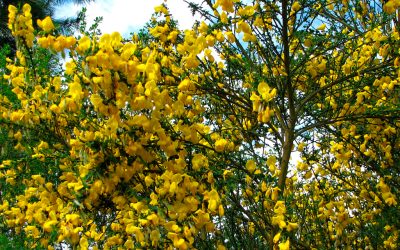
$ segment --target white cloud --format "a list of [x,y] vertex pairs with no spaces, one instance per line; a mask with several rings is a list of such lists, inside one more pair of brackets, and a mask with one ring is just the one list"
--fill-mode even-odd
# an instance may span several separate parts
[[[101,16],[103,17],[103,21],[100,26],[103,33],[109,33],[117,31],[125,36],[133,31],[137,31],[141,28],[150,20],[151,16],[154,11],[154,7],[164,2],[163,0],[147,0],[143,1],[125,0],[98,0],[86,5],[88,26],[90,26],[95,18]],[[200,18],[197,16],[194,18],[186,3],[181,0],[167,0],[166,3],[169,8],[174,19],[178,20],[180,29],[190,29],[195,20]],[[81,10],[82,7],[71,3],[62,6],[56,10],[56,16],[60,18],[74,16]],[[193,2],[201,3],[201,0],[194,0]]]

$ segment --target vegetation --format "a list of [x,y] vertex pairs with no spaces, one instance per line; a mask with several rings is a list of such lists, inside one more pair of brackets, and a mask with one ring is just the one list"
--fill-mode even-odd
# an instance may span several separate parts
[[[273,1],[205,0],[201,6],[189,2],[192,9],[203,17],[191,30],[180,31],[165,5],[155,6],[155,13],[146,30],[125,41],[118,33],[100,34],[94,26],[77,37],[57,35],[51,17],[38,21],[39,32],[33,28],[29,5],[9,8],[9,24],[18,46],[15,60],[3,61],[4,72],[0,100],[2,152],[0,170],[2,231],[25,247],[91,249],[143,248],[164,249],[277,249],[398,248],[400,161],[399,35],[398,30],[398,1],[327,0]],[[49,68],[42,56],[50,53],[70,53],[64,68]]]
[[[12,50],[10,51],[15,52],[15,41],[13,36],[8,26],[8,6],[11,5],[21,8],[24,3],[30,4],[32,12],[31,10],[32,20],[42,19],[48,16],[52,17],[57,25],[59,26],[59,30],[65,33],[70,32],[76,27],[80,20],[76,18],[54,19],[55,6],[56,7],[69,2],[73,2],[77,4],[81,4],[90,2],[90,0],[54,0],[50,1],[36,0],[31,1],[27,0],[0,0],[0,47],[3,47],[5,45],[11,46]],[[36,23],[33,23],[34,27],[36,27]]]

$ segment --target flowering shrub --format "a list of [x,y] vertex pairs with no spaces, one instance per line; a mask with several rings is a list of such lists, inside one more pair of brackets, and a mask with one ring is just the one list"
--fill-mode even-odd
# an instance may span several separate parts
[[[21,236],[24,246],[53,249],[68,245],[75,249],[153,248],[182,249],[268,248],[281,249],[298,248],[379,247],[398,248],[399,130],[398,68],[399,64],[397,23],[388,22],[399,7],[394,0],[380,5],[387,13],[379,11],[371,3],[346,1],[281,1],[255,1],[252,5],[239,1],[205,1],[204,6],[191,5],[206,20],[198,23],[190,30],[180,31],[164,5],[158,6],[146,32],[133,35],[131,39],[123,39],[119,33],[103,34],[88,30],[77,37],[58,35],[50,17],[37,21],[40,31],[33,30],[29,4],[19,8],[9,6],[9,24],[18,46],[16,58],[7,60],[0,98],[1,138],[8,138],[2,149],[0,170],[2,231],[13,237]],[[62,69],[51,63],[60,54],[69,55]],[[339,19],[351,18],[357,25]]]

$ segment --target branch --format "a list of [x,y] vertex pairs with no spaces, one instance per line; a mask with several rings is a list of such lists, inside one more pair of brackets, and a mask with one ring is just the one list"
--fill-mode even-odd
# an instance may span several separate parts
[[400,113],[398,114],[393,116],[380,114],[368,114],[354,115],[350,114],[347,116],[338,117],[334,119],[329,119],[317,122],[308,126],[306,126],[301,129],[296,131],[295,133],[295,137],[299,136],[303,133],[314,128],[329,125],[338,122],[344,121],[348,121],[362,119],[374,119],[372,118],[385,120],[390,119],[400,119]]
[[321,92],[332,87],[337,84],[341,83],[345,81],[355,77],[361,74],[368,73],[387,67],[389,64],[393,62],[393,59],[391,59],[387,61],[374,67],[372,67],[362,70],[358,72],[356,71],[335,81],[332,81],[331,83],[324,86],[316,90],[304,98],[300,103],[296,111],[297,113],[304,109],[305,106],[307,102],[308,102],[314,97]]

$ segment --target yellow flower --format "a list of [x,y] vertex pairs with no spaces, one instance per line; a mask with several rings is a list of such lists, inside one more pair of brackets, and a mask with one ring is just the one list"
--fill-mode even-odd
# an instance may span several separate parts
[[164,5],[159,5],[154,7],[154,11],[159,13],[168,14],[168,10],[166,9]]
[[283,242],[278,245],[280,250],[289,250],[290,248],[290,242],[288,238],[286,242]]
[[194,91],[195,89],[195,87],[193,83],[187,78],[185,79],[178,85],[178,89],[181,91]]
[[318,28],[317,26],[317,30],[323,31],[324,29],[325,31],[326,25],[324,22],[323,24],[321,24]]
[[215,7],[221,6],[222,8],[222,10],[229,12],[234,12],[234,5],[232,0],[217,0],[216,4],[215,2]]
[[17,13],[18,11],[18,9],[13,5],[9,5],[8,8],[8,12],[11,13]]
[[262,82],[258,85],[257,89],[263,100],[266,100],[264,101],[268,102],[274,98],[276,96],[277,90],[274,88],[271,89],[267,83],[263,82]]
[[304,46],[309,47],[313,46],[312,45],[312,43],[311,39],[305,39],[304,42]]
[[46,18],[42,20],[38,20],[37,23],[39,27],[43,29],[47,33],[52,31],[55,27],[50,17],[48,15]]
[[256,167],[256,165],[254,161],[252,160],[248,160],[250,161],[247,161],[246,165],[246,169],[251,173],[253,173],[255,171]]
[[208,200],[208,209],[213,212],[216,211],[217,207],[219,209],[220,198],[218,192],[214,189],[212,189],[212,190],[206,193],[205,194],[204,199],[207,200]]
[[193,169],[197,171],[203,167],[208,167],[208,160],[205,155],[199,154],[194,154],[192,161],[192,165]]
[[18,139],[16,140],[21,141],[23,136],[22,135],[21,131],[19,131],[13,135],[15,139]]
[[218,212],[219,216],[223,216],[225,211],[223,205],[219,205],[218,210]]
[[229,142],[225,139],[218,139],[215,143],[215,150],[218,152],[223,152],[225,149],[228,143]]
[[69,93],[71,96],[74,101],[79,102],[83,96],[82,88],[80,82],[79,78],[76,75],[73,82],[69,84]]
[[246,22],[242,20],[238,22],[238,27],[237,31],[240,32],[251,34],[252,32],[252,30],[249,24]]
[[267,160],[267,162],[266,162],[269,167],[274,166],[275,166],[276,162],[276,157],[274,156],[270,156]]
[[301,152],[305,149],[303,148],[307,145],[303,142],[302,142],[298,144],[298,151]]
[[82,236],[79,243],[81,249],[83,250],[88,249],[89,244],[87,238],[84,236]]
[[395,12],[396,11],[396,7],[395,2],[396,1],[390,0],[388,1],[387,1],[383,7],[383,9],[386,13],[391,14]]
[[51,232],[53,230],[53,226],[57,224],[57,221],[55,220],[48,220],[50,221],[46,221],[43,225],[43,230],[46,232]]
[[146,186],[150,186],[154,181],[150,176],[146,176],[145,178],[145,182]]
[[131,238],[127,238],[129,239],[124,243],[124,247],[127,249],[134,249],[134,244]]
[[260,106],[260,104],[261,98],[253,91],[251,96],[250,99],[253,103],[253,111],[257,111],[256,112],[260,111],[261,104]]
[[220,16],[221,23],[227,24],[228,22],[228,17],[226,13],[227,12],[222,12]]
[[28,226],[24,229],[25,231],[28,236],[32,236],[34,238],[39,238],[40,236],[40,232],[36,226]]
[[77,52],[83,54],[85,52],[89,49],[91,45],[91,41],[89,37],[85,36],[83,37],[79,40],[77,49],[75,50],[79,51]]
[[220,243],[218,243],[217,248],[217,250],[226,250],[226,247]]
[[67,214],[65,218],[66,220],[67,221],[71,223],[72,223],[72,225],[76,226],[80,224],[81,221],[80,216],[79,214]]
[[300,11],[301,6],[298,1],[297,1],[293,3],[292,7],[292,11],[297,12],[299,9]]
[[22,9],[24,13],[30,12],[31,10],[31,6],[28,4],[24,4],[23,7],[23,9]]
[[274,236],[273,241],[275,244],[279,241],[281,234],[280,232],[278,233]]
[[287,229],[289,232],[298,228],[298,224],[296,223],[289,222],[287,228]]

